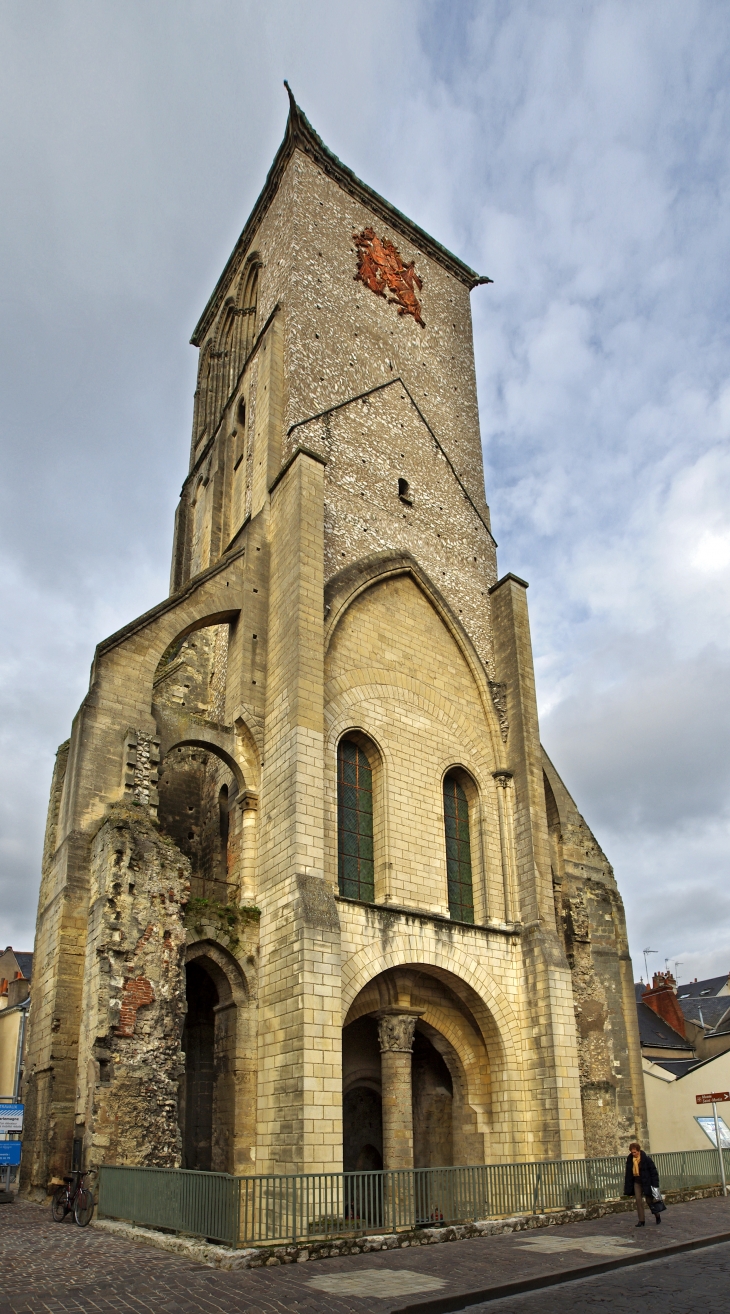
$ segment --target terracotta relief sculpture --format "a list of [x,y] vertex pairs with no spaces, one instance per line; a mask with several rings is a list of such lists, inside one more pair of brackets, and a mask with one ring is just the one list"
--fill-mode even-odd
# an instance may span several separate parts
[[416,295],[416,289],[421,290],[423,285],[422,280],[416,272],[413,260],[405,266],[397,249],[391,241],[378,238],[373,228],[367,227],[361,233],[353,235],[358,255],[358,270],[355,276],[356,281],[360,281],[378,295],[388,299],[389,304],[397,305],[399,315],[411,314],[421,327],[426,327],[421,315],[421,305]]

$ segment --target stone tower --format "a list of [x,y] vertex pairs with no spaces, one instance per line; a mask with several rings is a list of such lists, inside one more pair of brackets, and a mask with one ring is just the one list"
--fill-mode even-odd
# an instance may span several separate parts
[[200,352],[190,462],[177,513],[170,597],[98,645],[87,695],[57,758],[45,841],[26,1075],[25,1189],[42,1191],[73,1162],[177,1165],[250,1174],[576,1157],[615,1152],[646,1126],[634,996],[622,905],[611,868],[540,745],[525,581],[498,573],[483,480],[469,297],[481,278],[362,182],[327,150],[292,99],[286,135],[255,207],[192,337]]

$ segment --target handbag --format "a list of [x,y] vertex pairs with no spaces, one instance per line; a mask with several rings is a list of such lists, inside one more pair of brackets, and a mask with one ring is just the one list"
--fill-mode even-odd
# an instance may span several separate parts
[[650,1209],[653,1214],[657,1215],[666,1210],[666,1206],[664,1202],[659,1187],[651,1187],[652,1199],[650,1202]]

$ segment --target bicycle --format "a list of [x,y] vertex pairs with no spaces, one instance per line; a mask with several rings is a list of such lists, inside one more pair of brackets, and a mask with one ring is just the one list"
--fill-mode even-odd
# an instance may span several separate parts
[[51,1210],[54,1221],[62,1222],[69,1213],[73,1213],[75,1223],[81,1227],[87,1226],[91,1219],[95,1203],[93,1192],[85,1183],[85,1179],[92,1174],[88,1171],[76,1171],[64,1175],[64,1184],[58,1187],[52,1197]]

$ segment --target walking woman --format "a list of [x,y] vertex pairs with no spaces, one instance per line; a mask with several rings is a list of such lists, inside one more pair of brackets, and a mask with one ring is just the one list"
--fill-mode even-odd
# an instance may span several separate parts
[[638,1142],[634,1141],[630,1145],[627,1158],[624,1188],[624,1195],[635,1197],[638,1217],[637,1227],[644,1227],[645,1221],[644,1198],[655,1216],[656,1223],[660,1225],[661,1219],[660,1215],[665,1207],[659,1191],[659,1177],[655,1163],[641,1148]]

